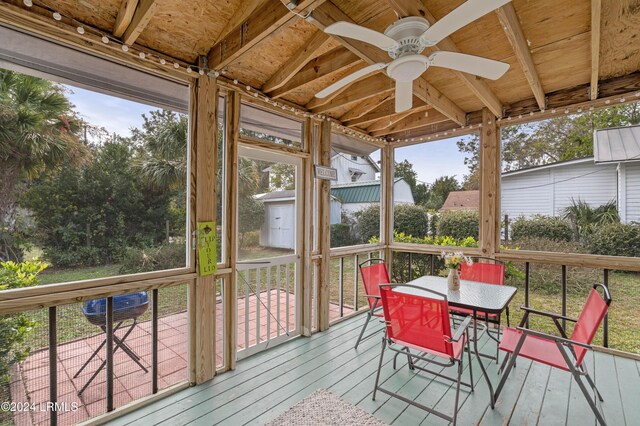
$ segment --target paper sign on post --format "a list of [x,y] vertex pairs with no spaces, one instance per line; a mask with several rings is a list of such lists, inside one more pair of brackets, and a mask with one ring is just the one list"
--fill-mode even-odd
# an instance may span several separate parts
[[215,222],[212,221],[208,222],[198,222],[197,227],[197,231],[199,270],[200,275],[203,276],[214,274],[217,272],[217,262],[216,231]]

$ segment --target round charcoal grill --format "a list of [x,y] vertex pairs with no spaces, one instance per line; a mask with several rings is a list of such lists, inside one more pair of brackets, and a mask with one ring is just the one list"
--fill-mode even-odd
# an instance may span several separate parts
[[[146,374],[148,372],[147,368],[142,364],[141,359],[125,342],[137,324],[137,318],[144,314],[147,310],[149,306],[149,297],[147,292],[139,292],[123,295],[113,296],[112,326],[113,330],[114,353],[119,349],[126,353]],[[75,379],[99,353],[106,344],[106,338],[107,324],[106,320],[107,300],[106,298],[85,301],[81,308],[82,312],[90,323],[101,328],[105,335],[105,339],[87,360],[74,376]],[[98,368],[80,390],[77,395],[81,395],[106,365],[105,359]],[[120,329],[126,330],[121,337],[117,336],[115,332]],[[128,325],[122,325],[129,320],[133,321]]]

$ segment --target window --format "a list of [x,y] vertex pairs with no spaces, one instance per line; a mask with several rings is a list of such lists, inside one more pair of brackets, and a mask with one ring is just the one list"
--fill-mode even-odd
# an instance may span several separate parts
[[356,161],[358,160],[358,156],[354,155],[351,155],[351,160]]
[[302,135],[303,123],[299,121],[283,116],[267,110],[243,103],[241,106],[240,117],[240,135],[252,139],[256,139],[282,145],[298,148],[302,148]]

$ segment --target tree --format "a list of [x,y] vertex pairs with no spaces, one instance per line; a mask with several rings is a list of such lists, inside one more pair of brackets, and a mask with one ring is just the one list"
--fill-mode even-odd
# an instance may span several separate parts
[[474,134],[469,138],[462,138],[456,142],[459,152],[467,154],[464,160],[464,164],[469,168],[469,174],[464,176],[462,186],[463,190],[475,190],[479,189],[479,134]]
[[460,187],[458,182],[454,176],[444,176],[437,178],[431,186],[429,199],[427,205],[428,208],[437,210],[441,208],[448,196],[450,192],[459,190]]
[[274,163],[269,168],[269,186],[271,191],[290,190],[295,189],[295,166],[290,164],[282,163]]
[[[72,106],[65,96],[63,87],[42,79],[0,69],[0,230],[11,236],[16,232],[16,205],[20,183],[37,176],[44,171],[56,167],[64,162],[68,164],[84,156],[86,151],[77,136],[77,123],[72,111]],[[20,251],[3,240],[0,244],[0,258],[21,258]]]
[[428,185],[422,182],[418,182],[417,177],[417,173],[413,168],[413,164],[406,159],[401,162],[395,164],[394,171],[394,177],[404,179],[410,186],[414,201],[415,204],[421,205],[425,205],[427,202],[429,194],[429,189]]

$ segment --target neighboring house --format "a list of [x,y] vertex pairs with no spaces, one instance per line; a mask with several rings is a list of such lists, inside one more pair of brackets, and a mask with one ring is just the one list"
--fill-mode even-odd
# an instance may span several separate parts
[[442,207],[441,206],[440,211],[457,211],[461,210],[466,211],[479,211],[479,190],[470,190],[468,191],[454,191],[450,192]]
[[[378,178],[381,168],[368,156],[360,156],[345,154],[335,154],[331,160],[331,167],[336,168],[338,177],[337,181],[331,181],[331,209],[330,216],[331,224],[341,223],[343,213],[350,214],[368,207],[373,204],[380,203],[380,182]],[[281,190],[255,196],[265,203],[265,220],[260,233],[260,245],[268,247],[291,248],[295,246],[294,236],[295,202],[295,190]],[[394,204],[414,204],[413,196],[409,185],[404,179],[398,178],[394,180]],[[265,171],[270,172],[269,167]]]
[[594,157],[565,161],[503,173],[501,185],[501,201],[502,215],[506,214],[513,218],[520,216],[529,217],[536,214],[559,216],[564,215],[564,209],[572,204],[572,200],[580,199],[595,207],[612,201],[616,202],[622,222],[640,221],[640,126],[599,130],[594,133]]

